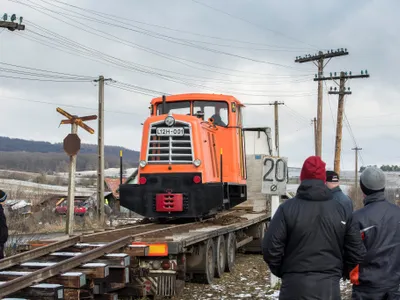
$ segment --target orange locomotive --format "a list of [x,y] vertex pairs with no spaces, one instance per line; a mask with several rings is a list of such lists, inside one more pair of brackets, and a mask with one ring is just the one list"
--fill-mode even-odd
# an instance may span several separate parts
[[245,148],[242,126],[242,111],[243,105],[234,96],[210,94],[182,94],[156,98],[151,101],[151,116],[144,122],[138,174],[138,184],[124,184],[120,186],[120,204],[125,207],[145,217],[157,219],[170,218],[203,218],[231,208],[247,200]]

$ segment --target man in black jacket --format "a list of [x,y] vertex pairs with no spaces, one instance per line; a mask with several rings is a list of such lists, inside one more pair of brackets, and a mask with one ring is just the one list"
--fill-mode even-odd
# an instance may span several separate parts
[[325,164],[318,156],[311,156],[303,164],[300,177],[301,183],[294,198],[288,200],[281,204],[272,219],[263,241],[263,250],[264,260],[268,263],[270,270],[275,276],[280,277],[282,281],[279,299],[284,300],[329,299],[336,300],[341,299],[339,282],[343,275],[344,265],[348,271],[354,269],[362,260],[366,251],[359,232],[352,224],[352,217],[341,204],[332,198],[332,193],[325,184],[326,178]]
[[343,192],[340,187],[340,180],[339,176],[336,172],[332,171],[327,171],[326,174],[326,183],[327,187],[331,190],[334,199],[339,202],[345,207],[349,214],[352,214],[353,210],[353,204],[351,199],[345,194]]
[[0,190],[0,259],[4,259],[4,246],[8,239],[8,227],[7,225],[3,207],[2,203],[4,203],[7,197],[7,195],[4,191]]
[[386,183],[386,176],[379,168],[373,167],[368,167],[362,173],[360,177],[360,186],[365,196],[363,201],[364,207],[354,212],[353,217],[367,250],[366,256],[357,269],[352,272],[350,278],[353,285],[353,290],[352,299],[357,300],[367,300],[400,299],[400,207],[390,203],[385,198],[384,192]]

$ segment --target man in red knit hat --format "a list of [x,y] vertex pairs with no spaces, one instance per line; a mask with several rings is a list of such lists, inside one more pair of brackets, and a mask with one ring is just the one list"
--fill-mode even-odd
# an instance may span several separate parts
[[326,177],[325,163],[318,156],[311,156],[304,161],[300,176],[301,183],[294,198],[288,200],[281,204],[272,219],[263,241],[263,256],[273,274],[282,279],[279,300],[292,299],[341,299],[339,282],[342,277],[348,277],[350,271],[354,269],[364,258],[366,251],[359,232],[352,221],[352,216],[339,202],[335,201],[329,188],[325,185]]

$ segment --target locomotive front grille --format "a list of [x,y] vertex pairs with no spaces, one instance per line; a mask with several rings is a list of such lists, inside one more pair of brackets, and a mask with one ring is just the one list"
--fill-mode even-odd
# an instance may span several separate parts
[[157,128],[166,128],[165,122],[161,122],[150,124],[150,131],[147,155],[147,162],[150,164],[191,164],[194,160],[193,156],[192,137],[191,127],[188,123],[176,121],[174,125],[170,129],[178,128],[185,133],[181,136],[161,136],[157,135]]

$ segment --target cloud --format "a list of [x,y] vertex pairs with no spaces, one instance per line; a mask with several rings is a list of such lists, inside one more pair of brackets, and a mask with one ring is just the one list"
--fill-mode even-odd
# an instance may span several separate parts
[[[40,5],[44,14],[30,7],[10,1],[5,2],[5,11],[24,16],[27,29],[23,32],[3,31],[0,35],[0,62],[45,70],[96,77],[100,75],[129,85],[108,82],[105,88],[105,143],[140,150],[142,123],[148,115],[148,106],[151,99],[161,93],[211,92],[232,94],[245,103],[262,103],[281,100],[286,104],[279,107],[281,154],[287,156],[293,166],[300,166],[306,157],[314,153],[314,135],[311,121],[316,115],[317,83],[312,80],[317,68],[311,63],[297,64],[294,57],[324,49],[348,48],[350,55],[333,59],[325,67],[325,76],[331,72],[368,70],[371,75],[369,79],[355,79],[347,82],[354,94],[346,97],[346,115],[351,127],[344,122],[342,148],[342,167],[351,170],[354,164],[354,136],[359,146],[363,147],[362,156],[365,164],[400,164],[395,141],[399,139],[397,115],[399,94],[397,70],[399,62],[397,57],[400,46],[396,30],[400,24],[396,14],[400,5],[396,0],[385,1],[385,5],[377,1],[310,1],[306,4],[287,0],[283,1],[236,0],[227,2],[199,0],[207,6],[191,1],[175,0],[167,1],[151,0],[135,2],[124,0],[109,2],[72,0],[63,2],[86,9],[80,10],[53,0],[31,0],[23,2],[34,7]],[[59,106],[74,114],[82,115],[97,113],[98,86],[93,82],[68,83],[21,80],[0,77],[0,97],[3,124],[0,135],[58,142],[69,132],[69,126],[57,127],[62,117],[54,109]],[[323,159],[333,167],[337,106],[337,96],[327,96],[326,89],[336,84],[328,81],[324,84]],[[273,106],[249,106],[244,113],[246,126],[273,126]],[[88,10],[94,10],[119,16],[118,23],[110,17],[92,15]],[[97,136],[81,131],[84,142],[97,143]],[[149,95],[134,93],[132,85],[149,89]],[[3,71],[12,66],[0,65],[0,75],[27,76]],[[97,121],[87,122],[97,131]],[[89,17],[101,20],[91,21]],[[120,25],[112,26],[106,22]]]

